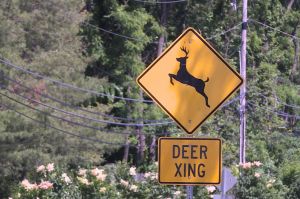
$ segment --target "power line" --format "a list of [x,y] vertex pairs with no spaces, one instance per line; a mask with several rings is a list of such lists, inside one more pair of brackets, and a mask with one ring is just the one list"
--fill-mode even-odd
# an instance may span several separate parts
[[[81,22],[81,23],[91,27],[105,32],[111,34],[127,39],[133,40],[141,42],[143,41],[142,39],[131,37],[118,33],[110,31],[106,29],[102,28],[90,23],[86,22]],[[242,24],[243,23],[240,23],[220,33],[214,35],[210,37],[206,38],[206,40],[210,40],[220,35],[223,35],[234,30]],[[157,44],[160,42],[151,42],[149,43]]]
[[16,65],[12,63],[0,58],[0,63],[1,61],[4,65],[15,68],[17,70],[22,71],[33,76],[40,78],[45,79],[59,85],[63,87],[70,88],[74,90],[79,90],[77,91],[85,92],[93,94],[104,97],[106,97],[123,100],[133,102],[154,103],[153,102],[152,100],[147,100],[128,98],[127,97],[113,96],[108,94],[102,93],[96,91],[83,88],[79,87],[53,79],[46,76],[42,75],[37,72],[32,71]]
[[[33,110],[44,114],[54,118],[74,125],[83,127],[88,128],[99,131],[101,131],[108,134],[107,129],[102,128],[98,127],[90,126],[86,124],[78,122],[76,122],[60,117],[41,110],[28,105],[21,102],[4,94],[0,92],[0,95],[2,95],[11,100],[15,102]],[[36,102],[34,103],[39,103],[39,102],[33,99],[30,99],[16,93],[13,93],[16,95],[26,100]],[[130,135],[134,133],[127,132],[111,131],[110,129],[110,133],[117,134],[125,134]],[[146,135],[153,135],[153,133],[143,133]],[[13,92],[11,90],[7,89],[5,89],[9,91],[9,92]],[[159,134],[154,134],[157,135],[161,135]]]
[[236,101],[238,101],[239,97],[236,97],[231,100],[227,102],[222,105],[221,104],[221,108],[226,107]]
[[298,115],[291,115],[287,113],[281,111],[277,111],[273,109],[265,108],[263,108],[249,101],[247,103],[253,106],[257,107],[262,110],[266,110],[265,111],[274,113],[281,116],[293,118],[298,119],[300,119],[300,116]]
[[74,137],[77,137],[81,139],[86,140],[103,144],[114,145],[118,145],[125,146],[128,144],[119,143],[115,143],[104,141],[99,139],[95,139],[87,137],[72,133],[68,131],[60,129],[56,127],[46,123],[43,121],[38,120],[31,117],[12,108],[2,103],[1,106],[5,107],[5,108],[9,109],[14,112],[18,113],[18,114],[31,120],[35,122],[43,125],[47,127],[55,130],[61,132],[61,133],[70,135]]
[[271,29],[287,36],[291,37],[295,39],[300,40],[300,38],[296,36],[280,30],[277,28],[272,27],[264,23],[257,21],[253,19],[249,19],[248,21],[251,21],[267,28]]
[[[17,95],[27,100],[32,101],[41,105],[52,109],[63,113],[69,115],[77,117],[99,123],[103,123],[112,125],[123,126],[133,126],[137,127],[144,126],[155,126],[168,125],[173,123],[175,122],[170,121],[170,122],[152,123],[125,123],[109,121],[105,120],[101,120],[93,118],[88,117],[83,115],[72,112],[71,112],[43,103],[36,100],[25,97],[22,95],[15,93]],[[4,88],[10,92],[14,92],[10,90],[8,90],[10,89]],[[0,85],[3,89],[4,87]]]
[[[73,113],[71,112],[65,111],[56,107],[51,106],[40,102],[35,100],[35,102],[39,104],[47,107],[64,113],[70,115],[78,117],[85,119],[91,120],[96,122],[105,123],[116,125],[127,126],[149,126],[164,125],[174,123],[170,120],[144,120],[145,122],[149,121],[154,122],[156,123],[146,123],[142,124],[138,123],[124,123],[112,122],[104,120],[98,120],[93,118],[89,118],[85,116],[78,114]],[[75,107],[67,103],[61,101],[57,99],[41,93],[38,93],[42,96],[48,98],[57,102],[63,105],[68,106]],[[13,82],[29,90],[33,90],[32,89],[24,85],[19,82],[8,77],[3,76],[3,78]],[[95,114],[97,112],[94,112],[79,108],[80,107],[76,107],[77,109],[85,111],[91,113]],[[234,99],[234,100],[224,104],[224,105],[221,106],[224,107],[230,104],[237,99]],[[103,114],[102,116],[114,117],[114,116]],[[30,99],[26,98],[28,100],[32,100],[33,102],[33,99]],[[128,119],[126,118],[121,118],[122,119]],[[120,119],[120,118],[116,118],[116,119]]]
[[300,106],[298,106],[294,104],[289,104],[282,102],[279,98],[279,103],[283,104],[285,106],[297,109],[300,109]]
[[[35,111],[39,112],[54,118],[74,125],[83,127],[88,128],[99,131],[105,131],[105,129],[103,128],[90,126],[82,123],[72,121],[55,115],[53,115],[49,113],[33,107],[19,101],[4,94],[0,92],[0,95],[4,96],[9,99],[15,102],[16,103],[20,104]],[[122,133],[114,131],[111,131],[111,133],[120,134],[132,134],[126,132]],[[19,95],[18,96],[24,99],[29,99]],[[33,100],[31,101],[35,101],[35,102],[37,101]],[[9,91],[8,88],[7,90]],[[107,133],[106,131],[105,133]]]
[[[114,116],[102,113],[92,111],[75,106],[69,103],[64,102],[56,98],[50,96],[46,94],[39,92],[38,93],[38,94],[44,97],[60,104],[64,106],[70,107],[75,109],[78,110],[104,117],[120,120],[127,121],[139,121],[143,120],[144,123],[145,122],[157,122],[172,121],[167,119],[163,120],[144,120],[142,118],[140,119],[127,118]],[[2,77],[7,80],[17,84],[22,87],[29,91],[36,92],[33,89],[26,86],[20,82],[16,80],[10,78],[3,75]]]
[[[282,101],[278,98],[274,97],[271,98],[273,98],[281,105],[282,105],[293,108],[298,109],[300,109],[300,106],[293,104],[288,104]],[[263,98],[267,99],[270,98],[260,93],[253,93],[254,95],[258,95],[263,97]]]
[[[118,33],[105,29],[89,23],[84,21],[82,22],[81,23],[94,28],[110,34],[121,37],[127,39],[136,41],[140,42],[144,42],[144,40],[139,38],[136,38],[128,36]],[[158,42],[150,42],[148,43],[154,44],[158,44]]]
[[242,24],[242,22],[238,24],[220,33],[214,35],[210,37],[206,38],[206,40],[210,40],[218,36],[223,35],[227,33],[232,31],[233,30],[234,30]]
[[168,4],[177,3],[188,2],[188,0],[180,0],[166,1],[150,1],[138,0],[134,0],[134,1],[143,3],[156,4]]

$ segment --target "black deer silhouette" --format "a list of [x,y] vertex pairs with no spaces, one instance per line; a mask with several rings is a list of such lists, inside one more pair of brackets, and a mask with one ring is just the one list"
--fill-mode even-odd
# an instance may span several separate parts
[[194,87],[196,91],[200,94],[205,98],[206,106],[209,107],[211,106],[208,103],[208,98],[204,91],[205,85],[205,83],[209,81],[209,79],[208,77],[206,81],[204,81],[193,76],[189,73],[186,67],[186,60],[188,59],[188,55],[189,51],[184,47],[179,48],[185,53],[185,56],[183,57],[176,58],[176,59],[180,64],[179,69],[176,75],[174,74],[169,74],[171,84],[174,85],[173,80],[173,78],[179,82],[183,84],[185,84]]

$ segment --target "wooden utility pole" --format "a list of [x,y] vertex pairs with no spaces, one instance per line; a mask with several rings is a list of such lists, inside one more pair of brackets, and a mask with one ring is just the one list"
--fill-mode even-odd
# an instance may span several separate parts
[[240,93],[240,163],[245,163],[246,160],[245,156],[246,144],[246,81],[246,61],[247,31],[247,19],[248,21],[247,14],[247,0],[243,0],[242,24],[242,42],[241,46],[240,63],[240,73],[244,81],[243,85],[241,86]]
[[[164,2],[161,6],[161,17],[160,22],[161,26],[166,27],[167,19],[167,4],[165,3]],[[157,55],[158,56],[162,53],[164,44],[165,42],[165,35],[163,32],[160,36],[158,44]],[[169,0],[165,0],[167,1]]]

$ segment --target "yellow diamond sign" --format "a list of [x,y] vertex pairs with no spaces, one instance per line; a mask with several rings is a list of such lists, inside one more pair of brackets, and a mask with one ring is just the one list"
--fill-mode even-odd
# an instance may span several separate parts
[[191,134],[235,92],[243,82],[243,80],[238,73],[229,66],[229,65],[213,47],[194,29],[188,28],[148,67],[142,73],[137,79],[138,83],[149,96],[172,118],[176,121],[178,125],[184,129],[187,133]]

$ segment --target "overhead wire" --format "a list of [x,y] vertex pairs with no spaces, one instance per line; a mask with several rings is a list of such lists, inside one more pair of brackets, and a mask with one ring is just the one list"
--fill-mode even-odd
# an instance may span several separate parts
[[[60,117],[47,112],[41,110],[21,102],[0,92],[0,95],[2,95],[9,99],[10,100],[14,101],[14,102],[22,105],[33,110],[44,114],[56,119],[61,120],[64,122],[66,122],[74,125],[83,127],[99,131],[101,131],[104,133],[108,133],[107,131],[108,129],[97,127],[91,126],[83,123],[77,122]],[[30,101],[28,102],[32,101],[36,103],[41,104],[36,100],[27,98],[19,94],[15,93],[12,94],[14,94],[25,100]],[[128,134],[126,135],[135,134],[133,133],[123,131],[122,132],[109,130],[110,133],[115,134]],[[146,135],[153,135],[155,134],[153,133],[143,133]],[[6,88],[5,89],[10,92],[12,91]],[[154,135],[159,135],[160,134],[156,134]],[[0,87],[1,89],[1,85]],[[43,105],[45,105],[44,103]],[[47,105],[46,106],[47,108]]]
[[28,69],[26,69],[20,66],[18,66],[10,62],[3,60],[5,59],[0,58],[0,62],[9,67],[13,67],[14,68],[17,70],[22,71],[33,76],[47,80],[66,88],[69,88],[75,90],[92,94],[99,96],[112,98],[122,100],[134,102],[150,103],[154,103],[153,102],[152,100],[148,100],[129,98],[125,97],[115,96],[103,93],[98,92],[93,90],[83,88],[75,86],[74,85],[59,81],[46,76],[42,75],[37,72],[32,71]]
[[29,116],[14,109],[2,103],[1,106],[2,106],[14,112],[35,122],[43,125],[47,127],[68,135],[79,138],[83,140],[86,140],[103,144],[111,145],[115,145],[128,146],[128,144],[118,143],[114,143],[105,141],[98,139],[91,138],[70,132],[56,127],[52,125],[48,124],[43,121],[38,120]]
[[[88,128],[99,131],[103,131],[101,132],[106,133],[108,132],[103,132],[105,129],[103,128],[91,126],[81,123],[69,120],[55,115],[53,115],[45,111],[43,111],[39,109],[35,108],[17,100],[5,94],[0,92],[0,96],[1,95],[16,103],[33,110],[37,112],[43,113],[44,114],[48,116],[62,121],[71,124],[78,126],[79,126],[83,127]],[[124,132],[124,133],[112,131],[110,131],[111,133],[118,134],[132,134],[130,133]],[[18,96],[23,98],[24,99],[28,99],[21,96],[22,95],[18,95]],[[35,102],[37,101],[33,100],[31,101],[35,101]]]
[[[169,119],[157,120],[147,120],[139,118],[136,119],[130,118],[119,117],[102,113],[88,110],[71,104],[66,102],[64,102],[56,98],[49,95],[45,94],[41,92],[38,92],[38,94],[45,98],[49,99],[62,105],[65,106],[78,110],[86,112],[92,114],[100,116],[109,118],[114,119],[125,121],[138,121],[149,122],[153,123],[158,122],[170,121]],[[12,82],[24,88],[28,91],[37,92],[32,89],[18,81],[11,78],[7,77],[3,75],[2,77],[7,80]]]
[[[50,117],[60,120],[61,120],[64,122],[66,122],[74,125],[91,129],[100,131],[107,134],[111,133],[114,134],[121,134],[129,135],[134,134],[136,133],[132,133],[126,132],[122,130],[122,132],[109,130],[109,132],[107,132],[108,129],[97,127],[87,125],[79,122],[75,122],[58,116],[50,114],[50,113],[41,110],[28,105],[17,100],[4,94],[0,92],[0,95],[2,95],[9,99],[9,100],[13,101],[18,104],[22,104],[21,105],[33,110],[37,112],[39,112],[49,116]],[[39,102],[33,99],[30,99],[16,93],[13,93],[16,95],[26,100],[36,102],[34,103],[38,103]],[[146,133],[146,132],[142,134],[149,135],[154,135],[154,133]],[[156,134],[155,132],[155,135],[162,135],[160,134]],[[6,89],[7,90],[10,92],[10,90]]]
[[[172,124],[175,122],[171,121],[169,122],[145,123],[127,123],[115,122],[106,120],[102,120],[89,117],[88,117],[84,115],[72,112],[67,111],[53,106],[49,105],[46,104],[33,99],[30,99],[22,95],[15,93],[17,95],[21,97],[26,100],[32,101],[46,107],[63,113],[68,115],[73,116],[95,122],[119,126],[132,126],[136,127],[149,126],[159,126]],[[8,91],[12,92],[12,91],[6,88]]]
[[[84,119],[91,120],[95,122],[112,124],[130,126],[146,126],[151,125],[149,126],[163,125],[175,123],[173,121],[169,120],[142,120],[144,124],[136,123],[118,123],[105,120],[99,120],[92,118],[90,118],[85,115],[77,114],[78,113],[69,112],[64,110],[41,102],[33,99],[30,99],[26,97],[16,93],[15,94],[25,99],[26,100],[33,101],[36,103],[41,105],[63,113],[66,114]],[[86,111],[88,110],[83,109],[78,107],[75,107],[70,104],[66,103],[42,93],[37,93],[44,97],[48,98],[63,105],[78,109],[79,110]],[[3,78],[9,81],[11,81],[33,92],[36,92],[30,88],[19,82],[8,77],[3,76]],[[234,98],[234,99],[227,102],[222,105],[221,106],[221,107],[225,107],[237,100],[239,98]],[[11,92],[13,92],[13,91],[6,88],[4,88]],[[114,116],[109,115],[105,115],[113,118]],[[94,114],[98,112],[94,112],[88,111]],[[150,123],[144,123],[146,122],[152,122]],[[125,119],[127,118],[123,118],[121,119]]]
[[[87,26],[89,26],[102,31],[113,35],[127,39],[136,41],[140,42],[144,42],[144,40],[139,38],[136,38],[128,36],[118,33],[105,29],[101,27],[99,27],[93,24],[92,24],[84,21],[80,23],[83,24]],[[154,44],[158,44],[158,42],[148,42]]]
[[[0,92],[0,96],[1,95],[16,103],[26,107],[30,109],[44,114],[48,116],[62,121],[71,124],[78,126],[95,130],[100,131],[107,134],[109,133],[104,131],[106,130],[103,128],[96,127],[85,124],[79,122],[75,122],[52,114],[45,111],[43,111],[37,108],[35,108],[29,105],[19,101],[5,94]],[[12,93],[20,97],[25,100],[32,101],[36,103],[41,104],[41,103],[36,100],[27,98],[19,94],[15,93]],[[125,134],[130,135],[135,133],[124,132],[126,131],[121,132],[111,131],[110,131],[110,133],[117,134]],[[238,99],[237,97],[224,104],[222,107],[228,106],[229,105]],[[146,135],[162,135],[164,134],[156,133],[143,133]],[[9,89],[5,88],[6,91],[13,92]],[[45,105],[44,103],[43,105]]]
[[300,40],[300,38],[296,36],[280,30],[277,28],[275,28],[266,24],[250,18],[250,19],[247,20],[251,22],[253,22],[260,25],[273,30],[280,33],[290,37],[294,38],[298,40]]
[[248,100],[247,103],[248,103],[253,106],[258,107],[259,109],[274,113],[281,116],[293,118],[298,119],[300,119],[300,116],[298,115],[292,115],[281,111],[277,111],[273,109],[265,108],[259,106],[254,103],[251,103],[253,102]]
[[227,33],[232,31],[233,30],[234,30],[238,27],[242,25],[242,22],[238,24],[220,33],[218,33],[210,37],[206,38],[206,40],[210,40],[218,36],[223,35]]
[[[288,104],[284,102],[280,99],[275,97],[271,97],[273,98],[280,104],[278,105],[283,105],[289,107],[297,109],[300,109],[300,106],[293,104]],[[260,93],[252,93],[252,94],[261,96],[266,99],[270,98]]]
[[[112,34],[116,36],[123,37],[121,38],[132,40],[139,41],[139,42],[143,41],[142,39],[131,37],[118,33],[110,31],[101,27],[99,27],[95,25],[84,21],[85,22],[81,22],[81,24],[84,24],[93,28],[96,29],[103,31],[107,33]],[[241,26],[242,23],[240,23],[220,33],[218,33],[210,37],[206,38],[206,40],[210,40],[218,36],[223,35],[234,30],[238,27]],[[157,44],[160,42],[151,42],[149,43]]]
[[[80,117],[78,118],[84,119],[95,122],[99,123],[103,123],[112,125],[121,126],[132,126],[136,127],[153,126],[161,126],[165,125],[174,124],[174,122],[172,121],[167,122],[147,123],[124,123],[109,121],[105,120],[101,120],[89,117],[76,113],[67,111],[50,105],[46,104],[34,99],[31,99],[20,94],[16,93],[11,90],[0,85],[1,88],[5,89],[10,92],[28,101],[32,101],[40,105],[44,106],[71,116]],[[220,107],[225,107],[236,101],[237,101],[238,98],[236,97],[223,105]],[[97,130],[104,130],[102,129],[94,129]],[[95,128],[93,127],[89,126],[92,128]],[[83,123],[78,123],[81,124]]]

